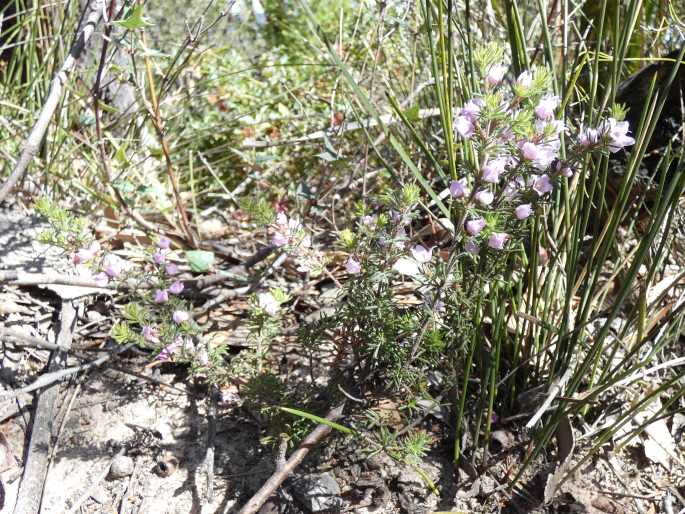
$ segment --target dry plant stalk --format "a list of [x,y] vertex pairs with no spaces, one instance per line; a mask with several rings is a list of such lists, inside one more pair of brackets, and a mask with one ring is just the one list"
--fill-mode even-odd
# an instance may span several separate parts
[[84,23],[80,33],[58,73],[52,81],[49,93],[37,120],[29,136],[25,142],[21,153],[8,180],[0,188],[0,203],[5,199],[23,177],[29,164],[37,154],[50,122],[58,105],[69,74],[73,69],[100,20],[104,6],[104,0],[95,0],[90,7],[91,11]]

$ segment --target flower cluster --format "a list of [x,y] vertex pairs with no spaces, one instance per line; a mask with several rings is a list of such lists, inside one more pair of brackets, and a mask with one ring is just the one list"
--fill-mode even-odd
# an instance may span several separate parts
[[276,217],[275,223],[272,224],[273,233],[271,239],[272,246],[283,248],[294,260],[297,266],[297,270],[302,273],[309,273],[313,276],[318,276],[322,271],[324,264],[322,254],[313,247],[311,238],[297,218],[292,217],[288,217],[285,212],[279,212]]
[[[478,255],[484,245],[494,250],[504,250],[521,229],[520,224],[536,212],[536,206],[548,198],[559,180],[572,177],[577,166],[589,152],[606,150],[615,152],[636,142],[629,135],[628,123],[611,118],[601,121],[596,128],[582,128],[574,133],[560,118],[560,99],[549,91],[550,79],[546,69],[539,68],[521,73],[516,79],[510,92],[504,87],[505,66],[499,62],[480,62],[483,78],[482,92],[469,99],[456,111],[454,126],[457,137],[472,149],[473,160],[462,163],[460,175],[449,184],[449,193],[453,200],[459,202],[464,221],[464,249],[470,253]],[[565,159],[561,154],[561,137],[565,138]]]

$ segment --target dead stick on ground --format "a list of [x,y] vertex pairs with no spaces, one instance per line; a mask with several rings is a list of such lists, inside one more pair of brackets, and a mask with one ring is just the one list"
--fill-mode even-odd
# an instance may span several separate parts
[[[278,468],[260,489],[243,507],[238,514],[253,514],[257,513],[264,503],[293,472],[297,466],[301,463],[310,450],[316,446],[329,435],[332,429],[329,425],[323,424],[319,424],[303,441],[282,467]],[[340,418],[344,407],[344,402],[330,411],[326,417],[328,420],[334,421]]]
[[30,392],[40,388],[49,386],[70,376],[76,373],[89,370],[99,366],[110,360],[113,356],[123,352],[136,345],[134,343],[130,343],[117,349],[116,350],[93,361],[88,363],[44,374],[39,377],[32,383],[22,388],[0,394],[0,399],[12,398],[22,394]]
[[65,85],[67,81],[69,72],[73,69],[100,20],[103,10],[103,0],[97,0],[92,3],[91,10],[76,41],[58,73],[53,79],[48,96],[36,122],[29,136],[25,142],[21,153],[8,180],[0,188],[0,203],[4,200],[22,178],[28,166],[37,154],[50,122],[59,103]]
[[[18,499],[13,514],[37,514],[40,509],[48,466],[48,450],[51,440],[51,429],[55,404],[59,395],[59,384],[55,384],[38,395],[36,399],[29,446],[26,456],[24,469],[18,493]],[[57,338],[57,344],[63,348],[70,348],[76,320],[76,310],[71,301],[63,301],[60,319],[60,328]],[[64,366],[67,355],[63,352],[56,352],[50,364],[50,369],[58,369]]]
[[207,440],[207,447],[206,451],[205,462],[207,477],[206,502],[212,504],[214,495],[214,451],[216,431],[216,418],[217,396],[220,392],[214,387],[210,388],[207,406],[208,427]]

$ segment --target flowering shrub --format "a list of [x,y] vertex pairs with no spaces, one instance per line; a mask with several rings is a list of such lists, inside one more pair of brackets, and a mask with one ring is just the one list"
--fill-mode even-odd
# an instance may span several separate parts
[[[480,85],[455,111],[453,124],[459,160],[453,178],[439,198],[447,198],[450,217],[438,220],[448,234],[436,240],[412,232],[420,218],[417,208],[421,201],[420,189],[410,183],[395,195],[386,195],[378,200],[381,214],[360,213],[356,232],[345,230],[339,238],[349,254],[344,266],[351,279],[347,286],[345,304],[327,325],[341,327],[343,352],[352,351],[361,369],[373,368],[397,385],[424,380],[425,364],[429,363],[444,371],[454,363],[435,348],[460,348],[478,326],[474,306],[481,302],[486,284],[509,274],[507,262],[515,262],[535,218],[544,216],[546,207],[561,182],[571,179],[581,170],[590,154],[615,152],[634,143],[626,122],[620,121],[622,110],[616,106],[611,116],[601,120],[591,127],[565,120],[560,100],[551,90],[551,78],[548,69],[538,67],[522,73],[508,82],[501,49],[491,45],[473,54],[481,78]],[[406,285],[421,302],[399,302],[396,291]],[[537,263],[544,266],[550,256],[545,248],[538,248]]]
[[85,231],[85,222],[42,198],[37,204],[37,211],[46,217],[52,228],[40,235],[40,241],[62,248],[69,257],[74,269],[70,271],[75,277],[92,280],[99,287],[124,287],[132,293],[132,300],[121,309],[120,318],[111,329],[112,338],[120,344],[133,343],[143,348],[149,349],[157,362],[173,361],[190,364],[196,374],[215,376],[219,371],[218,363],[222,348],[209,352],[201,337],[201,330],[192,319],[190,303],[181,296],[185,289],[184,282],[178,279],[179,267],[172,259],[176,260],[169,240],[164,237],[159,238],[154,246],[146,248],[143,261],[136,263],[125,260],[113,253],[109,253]]

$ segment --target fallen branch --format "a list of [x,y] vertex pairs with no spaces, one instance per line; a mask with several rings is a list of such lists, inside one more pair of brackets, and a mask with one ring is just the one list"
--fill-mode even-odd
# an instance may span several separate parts
[[[55,404],[59,396],[59,387],[55,386],[43,391],[36,399],[29,446],[26,456],[24,469],[19,487],[17,502],[13,514],[37,514],[40,509],[49,462],[47,450],[50,446]],[[77,317],[77,312],[71,301],[62,301],[62,306],[60,320],[60,328],[57,338],[57,346],[64,348],[70,348],[74,329]],[[58,369],[63,366],[66,360],[66,354],[62,352],[55,352],[50,365],[50,369]],[[12,396],[17,392],[11,392]]]
[[99,22],[103,12],[104,0],[97,0],[92,2],[91,11],[82,27],[81,31],[62,66],[52,82],[49,93],[36,122],[29,136],[25,142],[21,153],[8,180],[0,188],[0,203],[5,199],[23,177],[29,164],[37,154],[50,122],[58,105],[69,74],[74,67]]
[[[293,472],[295,469],[303,460],[312,448],[316,447],[319,443],[329,435],[332,429],[329,425],[323,424],[319,424],[302,442],[298,448],[290,457],[283,466],[278,468],[260,489],[243,507],[238,514],[253,514],[257,513],[264,503]],[[343,403],[330,411],[326,417],[329,420],[334,421],[340,418],[345,404]]]
[[67,348],[63,348],[58,345],[30,335],[25,333],[20,330],[11,328],[5,328],[0,325],[0,342],[4,339],[12,340],[18,346],[27,346],[56,351],[62,350],[67,352]]
[[117,349],[113,352],[103,356],[91,362],[78,366],[67,368],[42,375],[32,383],[22,388],[0,394],[0,399],[12,398],[21,394],[31,392],[41,388],[49,386],[70,376],[76,373],[89,370],[100,366],[109,360],[114,356],[124,352],[134,346],[136,343],[130,343]]

